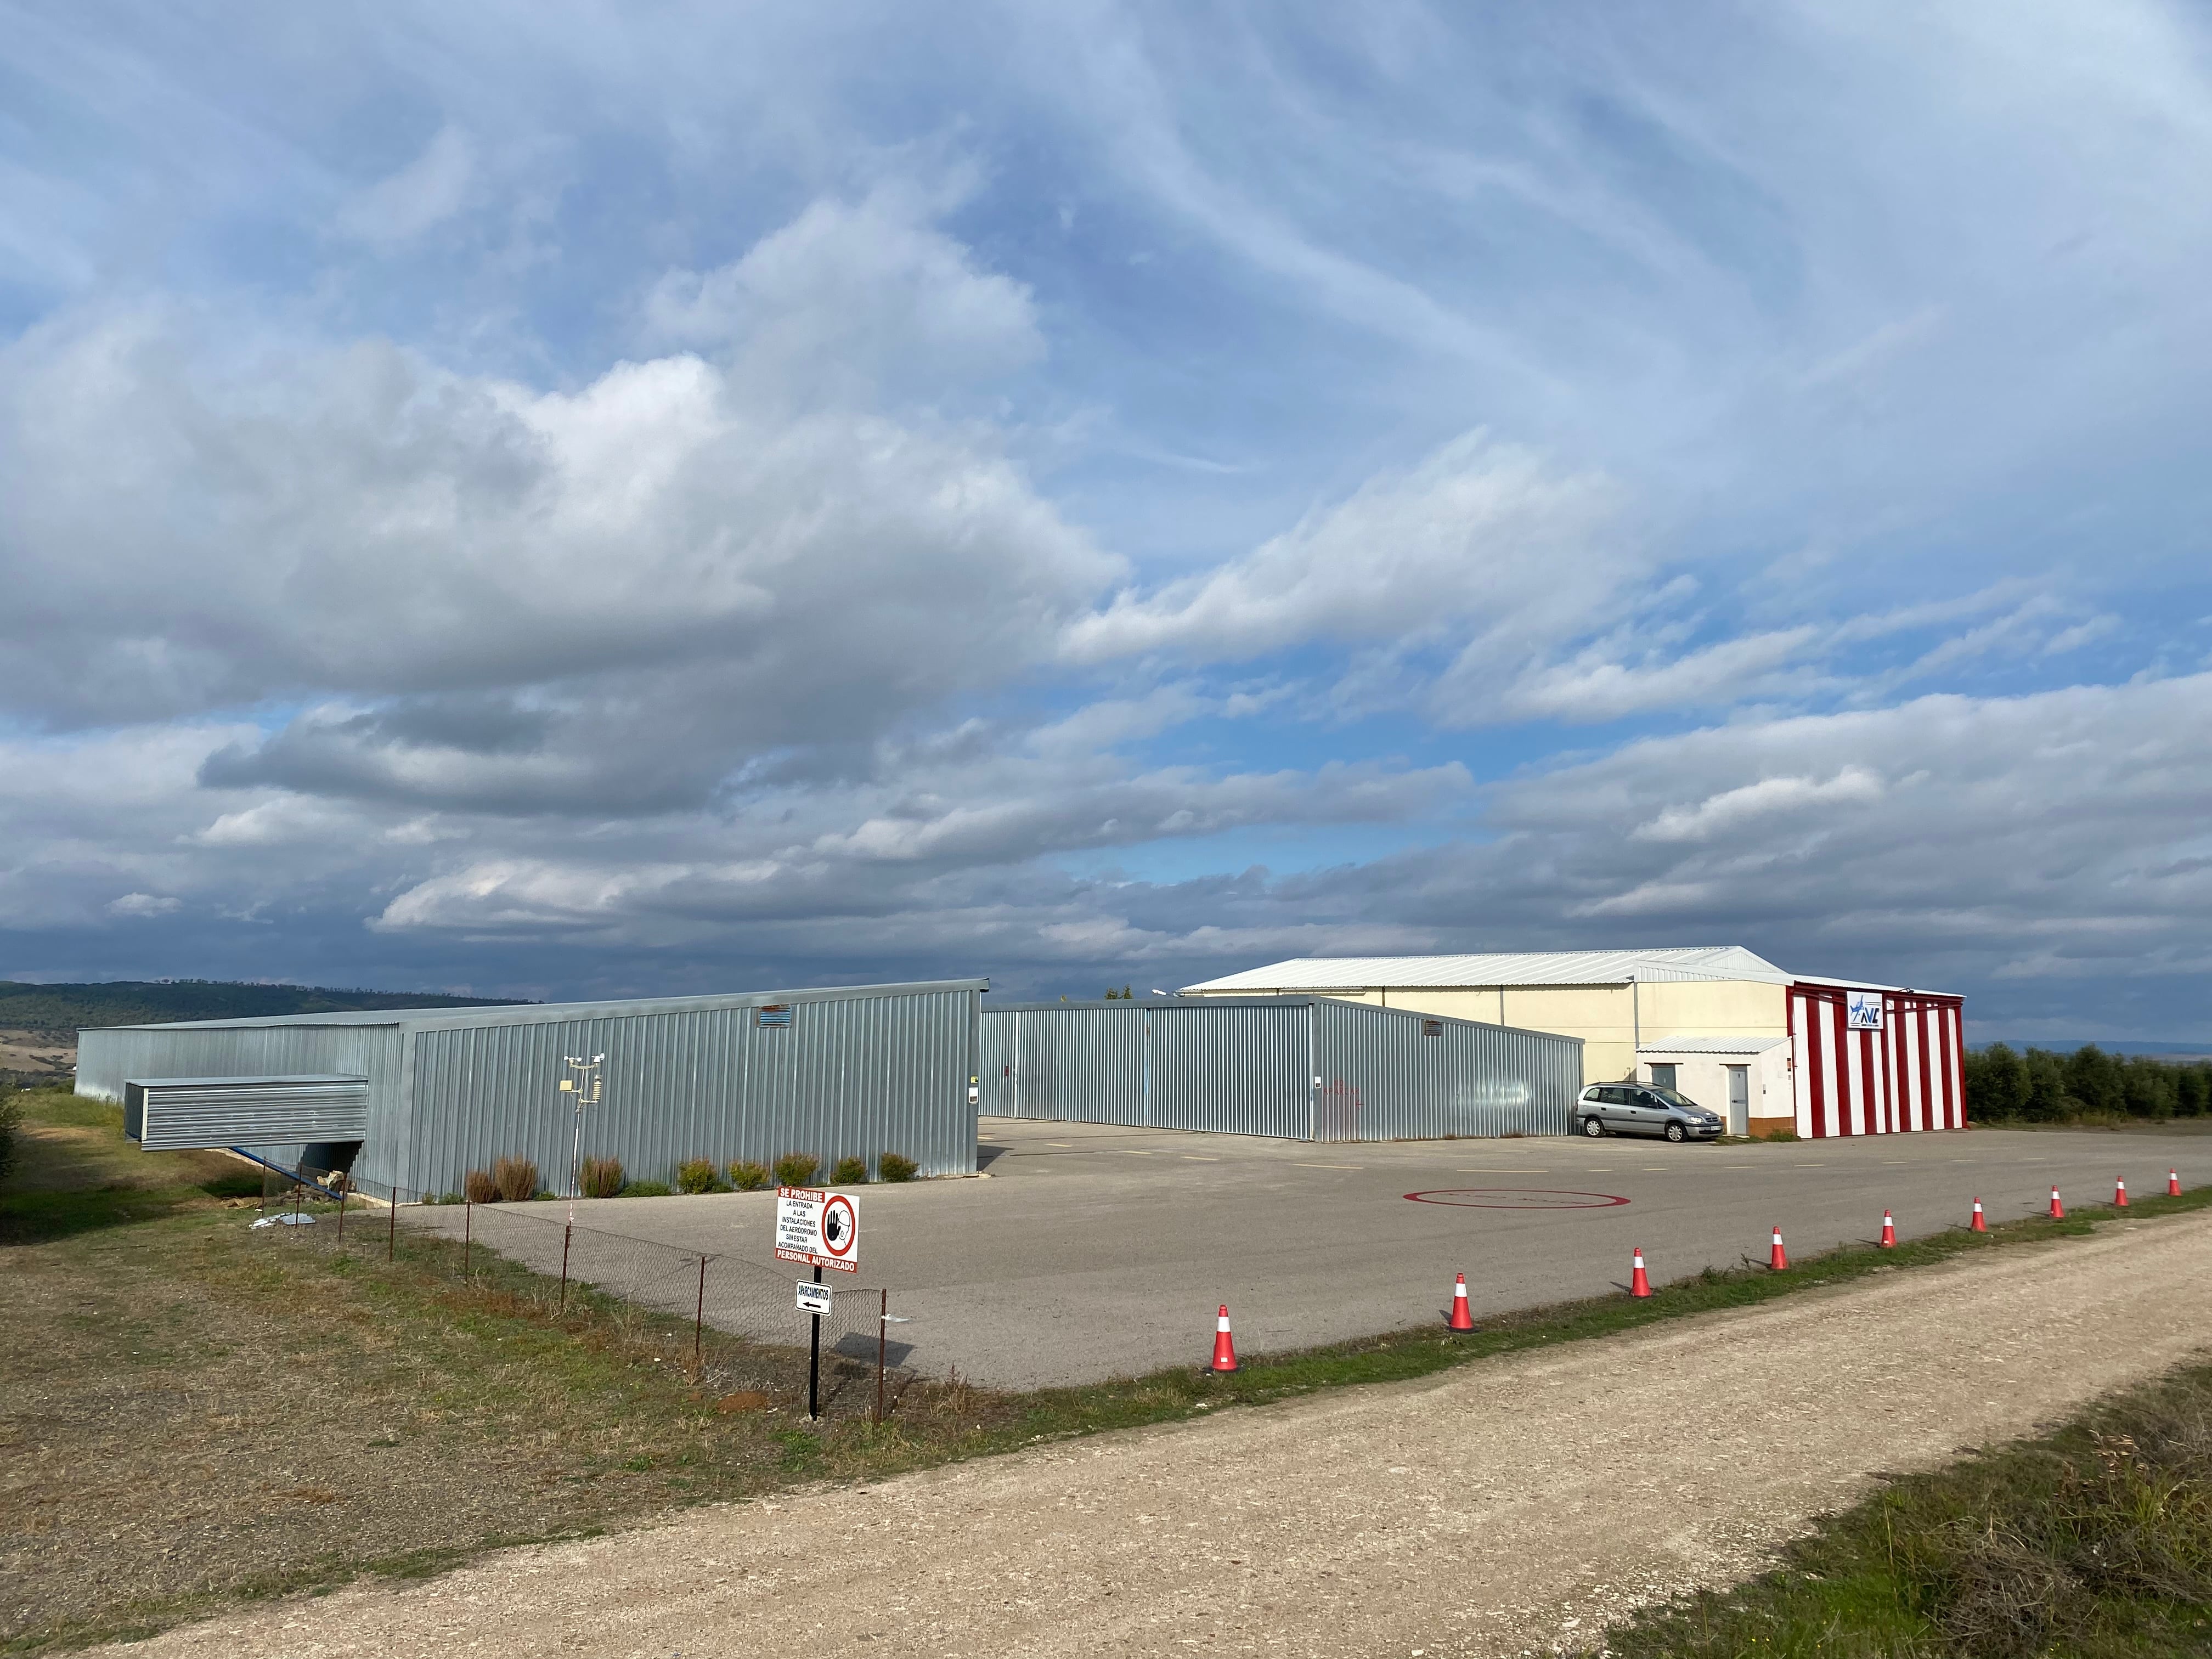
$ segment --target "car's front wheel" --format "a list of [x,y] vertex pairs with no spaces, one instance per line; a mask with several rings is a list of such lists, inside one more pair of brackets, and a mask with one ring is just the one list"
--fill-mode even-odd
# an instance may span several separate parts
[[1583,1133],[1589,1138],[1601,1138],[1604,1133],[1602,1124],[1597,1117],[1592,1116],[1583,1120],[1582,1127]]
[[1668,1124],[1665,1128],[1665,1138],[1671,1143],[1681,1143],[1686,1139],[1686,1132],[1683,1125],[1677,1121]]

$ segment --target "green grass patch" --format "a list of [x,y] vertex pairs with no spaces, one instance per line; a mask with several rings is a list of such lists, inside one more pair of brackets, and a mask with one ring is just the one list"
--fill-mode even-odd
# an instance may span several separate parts
[[1980,1453],[1939,1471],[1891,1479],[1883,1490],[1786,1549],[1782,1566],[1748,1584],[1650,1610],[1607,1633],[1607,1651],[1619,1659],[1730,1659],[1747,1653],[1801,1659],[2021,1659],[2047,1654],[2118,1659],[2212,1653],[2212,1366],[2197,1366],[2104,1404],[2056,1433]]

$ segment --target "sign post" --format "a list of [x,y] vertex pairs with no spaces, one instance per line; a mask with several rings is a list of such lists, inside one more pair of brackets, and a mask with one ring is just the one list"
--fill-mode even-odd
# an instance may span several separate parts
[[856,1273],[859,1228],[856,1198],[848,1194],[780,1186],[775,1218],[775,1258],[811,1266],[813,1283],[798,1285],[798,1306],[811,1315],[809,1419],[818,1419],[819,1338],[822,1313],[831,1305],[830,1293],[821,1289],[823,1267]]

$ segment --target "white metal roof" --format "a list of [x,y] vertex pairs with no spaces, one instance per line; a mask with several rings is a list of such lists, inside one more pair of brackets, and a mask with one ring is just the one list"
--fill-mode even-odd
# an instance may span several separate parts
[[1638,1048],[1638,1055],[1699,1054],[1746,1054],[1763,1053],[1787,1043],[1788,1038],[1782,1036],[1710,1036],[1665,1038],[1642,1042]]
[[1638,981],[1742,980],[1784,985],[1794,977],[1741,945],[1618,950],[1292,959],[1183,988],[1186,993],[1203,994],[1243,992],[1337,991],[1380,988],[1480,988],[1545,985],[1618,985]]

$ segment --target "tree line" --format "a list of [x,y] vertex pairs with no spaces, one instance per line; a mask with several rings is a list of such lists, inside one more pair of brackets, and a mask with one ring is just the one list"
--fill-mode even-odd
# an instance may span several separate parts
[[501,1006],[501,1000],[407,992],[399,993],[198,980],[168,981],[116,981],[46,984],[0,981],[0,1029],[21,1029],[71,1039],[80,1028],[198,1020],[372,1010]]
[[2001,1042],[1965,1054],[1964,1074],[1969,1121],[1985,1123],[2009,1121],[2060,1122],[2100,1119],[2195,1117],[2212,1113],[2212,1061],[2173,1062],[2149,1057],[2108,1054],[2092,1043],[2068,1054],[2032,1047],[2021,1053]]

